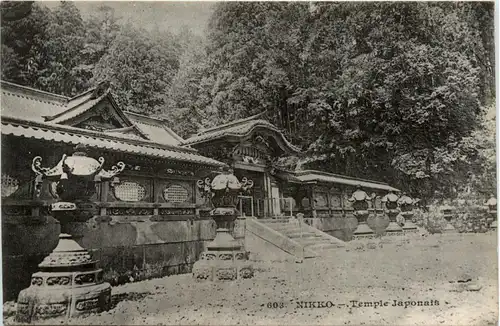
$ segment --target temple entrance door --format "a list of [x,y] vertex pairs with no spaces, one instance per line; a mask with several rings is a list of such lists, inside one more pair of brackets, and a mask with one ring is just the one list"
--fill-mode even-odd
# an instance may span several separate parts
[[274,216],[280,216],[281,214],[280,194],[280,191],[278,187],[277,186],[273,186],[271,187],[272,207],[272,211]]

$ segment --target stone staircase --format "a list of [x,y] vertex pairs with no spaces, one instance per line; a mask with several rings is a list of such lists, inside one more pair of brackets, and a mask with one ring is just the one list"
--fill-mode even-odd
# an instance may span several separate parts
[[344,241],[334,237],[304,223],[300,223],[295,219],[291,220],[287,219],[258,219],[248,218],[246,225],[246,231],[248,236],[256,238],[265,243],[265,247],[255,249],[253,250],[267,251],[280,250],[296,258],[308,258],[320,256],[325,256],[334,253],[336,248],[340,248],[345,246]]

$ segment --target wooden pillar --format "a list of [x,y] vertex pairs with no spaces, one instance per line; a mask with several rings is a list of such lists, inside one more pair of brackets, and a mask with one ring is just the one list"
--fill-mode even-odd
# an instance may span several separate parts
[[[101,187],[101,191],[99,200],[102,202],[107,202],[108,193],[111,181],[104,181],[106,182],[102,182],[100,186]],[[107,215],[107,211],[106,207],[100,207],[100,213],[99,211],[100,216],[104,216]]]
[[264,186],[265,190],[264,203],[264,212],[265,216],[269,217],[272,216],[272,204],[271,200],[272,196],[271,191],[271,182],[269,176],[267,172],[264,172]]
[[315,218],[317,217],[316,208],[315,210],[314,193],[314,186],[312,185],[310,185],[308,191],[308,196],[310,204],[311,212],[312,217]]

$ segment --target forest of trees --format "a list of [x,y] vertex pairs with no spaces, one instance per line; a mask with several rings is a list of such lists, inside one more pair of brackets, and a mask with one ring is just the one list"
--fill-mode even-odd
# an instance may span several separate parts
[[271,121],[284,130],[288,137],[306,153],[299,162],[310,167],[353,176],[387,181],[421,198],[454,197],[468,189],[483,197],[490,192],[496,192],[494,46],[494,2],[373,2],[369,3],[331,2],[222,2],[216,3],[205,36],[196,35],[186,28],[176,34],[158,29],[147,31],[122,21],[112,8],[101,5],[85,20],[72,2],[63,2],[52,10],[39,3],[32,3],[30,8],[11,8],[2,2],[2,79],[72,97],[104,79],[109,79],[114,95],[125,110],[166,117],[178,133],[185,137],[200,129],[266,111]]

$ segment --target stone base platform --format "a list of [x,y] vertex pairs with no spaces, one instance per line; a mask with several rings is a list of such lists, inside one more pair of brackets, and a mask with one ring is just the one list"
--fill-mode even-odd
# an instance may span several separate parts
[[247,259],[246,253],[242,251],[209,251],[202,253],[200,260],[195,263],[192,270],[193,276],[196,280],[221,281],[230,281],[238,279],[245,279],[252,278],[254,274],[254,270],[251,263]]
[[395,221],[391,221],[387,227],[385,231],[385,235],[389,236],[396,235],[401,235],[403,234],[403,230],[400,225],[396,222]]
[[[32,280],[32,285],[28,288],[21,291],[18,298],[16,320],[16,322],[24,323],[28,323],[49,318],[55,318],[60,317],[69,318],[86,315],[91,313],[104,311],[109,309],[111,304],[111,287],[109,283],[105,283],[67,287],[56,284],[52,286],[39,286],[42,284],[33,284]],[[38,276],[40,280],[44,279],[38,275],[34,274],[34,278]],[[50,281],[50,277],[43,281]]]
[[366,223],[359,223],[356,229],[353,234],[353,237],[356,238],[371,238],[375,237],[375,233],[374,232]]
[[409,221],[405,221],[405,223],[402,228],[405,234],[406,233],[411,233],[418,232],[418,228],[413,222]]

